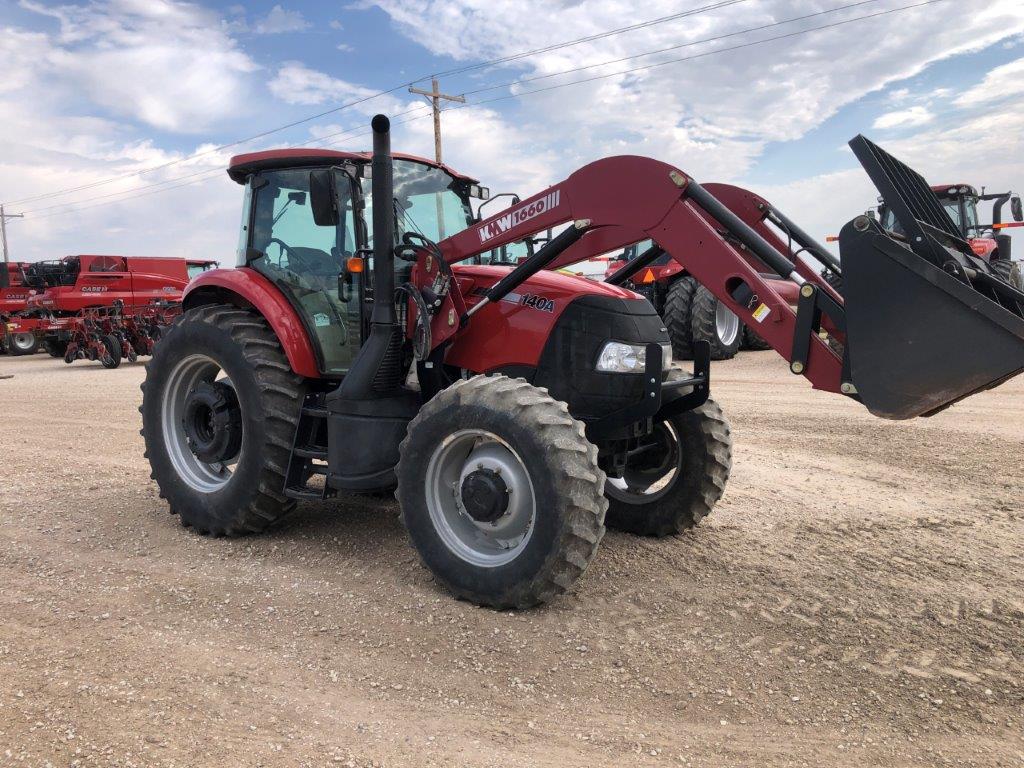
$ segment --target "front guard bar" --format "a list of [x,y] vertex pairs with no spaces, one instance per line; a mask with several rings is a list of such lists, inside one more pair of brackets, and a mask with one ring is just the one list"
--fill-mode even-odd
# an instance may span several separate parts
[[[694,371],[692,375],[681,379],[662,381],[663,365],[663,349],[658,343],[647,344],[646,351],[643,397],[640,401],[598,419],[586,422],[586,434],[590,440],[596,441],[613,437],[628,426],[649,420],[662,421],[683,412],[695,409],[707,401],[710,393],[710,343],[702,340],[696,343],[694,353]],[[680,394],[680,390],[690,388],[689,392]]]

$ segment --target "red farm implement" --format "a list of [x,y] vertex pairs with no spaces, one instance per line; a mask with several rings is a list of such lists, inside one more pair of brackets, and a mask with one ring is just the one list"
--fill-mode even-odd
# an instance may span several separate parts
[[84,310],[76,316],[55,321],[55,332],[64,339],[64,362],[69,363],[82,359],[99,362],[106,368],[117,368],[123,360],[134,362],[141,356],[151,355],[159,338],[164,334],[174,318],[181,313],[181,305],[177,302],[163,302],[146,307],[137,308],[126,314],[120,305]]
[[[158,257],[135,257],[100,255],[76,255],[53,261],[39,262],[27,265],[23,271],[25,283],[32,290],[23,309],[7,320],[8,333],[34,337],[53,357],[64,357],[74,334],[78,334],[78,351],[93,350],[98,356],[100,351],[95,342],[83,344],[86,323],[74,323],[75,318],[94,323],[101,310],[119,307],[117,314],[128,322],[137,317],[147,317],[153,307],[180,301],[186,286],[191,278],[217,265],[215,261]],[[77,353],[71,359],[81,359]]]
[[[388,119],[373,119],[374,154],[305,149],[261,152],[235,157],[228,172],[245,190],[243,238],[237,269],[208,271],[188,285],[183,312],[154,350],[143,387],[143,435],[153,476],[173,512],[200,533],[230,535],[262,531],[290,511],[298,499],[319,499],[340,492],[396,491],[407,533],[426,566],[458,597],[500,608],[532,606],[570,588],[592,560],[607,526],[654,537],[679,533],[712,512],[727,483],[732,460],[729,425],[711,395],[710,345],[696,344],[692,374],[672,368],[669,336],[650,301],[621,286],[560,274],[555,269],[647,239],[673,259],[819,390],[838,394],[889,420],[930,415],[1024,371],[1024,294],[1003,281],[969,246],[915,172],[861,136],[850,144],[907,233],[898,239],[866,215],[852,220],[840,233],[842,296],[788,246],[814,248],[804,231],[772,209],[784,238],[765,230],[762,210],[752,219],[674,166],[638,156],[601,159],[501,213],[479,221],[470,214],[470,197],[482,193],[475,180],[426,160],[391,153]],[[514,266],[472,264],[475,259],[551,229],[558,233]]]
[[12,262],[0,268],[0,350],[13,355],[33,354],[38,350],[39,342],[33,333],[13,332],[6,326],[10,318],[26,309],[28,301],[37,291],[26,280],[25,270],[31,265],[25,263]]

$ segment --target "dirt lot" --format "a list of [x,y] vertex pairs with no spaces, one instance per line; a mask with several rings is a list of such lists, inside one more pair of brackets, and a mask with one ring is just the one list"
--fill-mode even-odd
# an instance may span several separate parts
[[714,369],[716,395],[732,422],[736,443],[732,481],[715,515],[691,535],[657,542],[611,533],[577,590],[541,610],[497,613],[454,601],[437,587],[406,544],[395,507],[357,499],[305,505],[274,534],[241,540],[204,539],[180,527],[155,494],[138,436],[141,363],[108,372],[95,364],[1,357],[0,416],[0,765],[165,766],[483,766],[670,765],[723,766],[1024,765],[1024,509],[1020,494],[1024,448],[1024,383],[1018,380],[933,418],[904,424],[881,422],[844,399],[813,392],[771,353],[747,353]]

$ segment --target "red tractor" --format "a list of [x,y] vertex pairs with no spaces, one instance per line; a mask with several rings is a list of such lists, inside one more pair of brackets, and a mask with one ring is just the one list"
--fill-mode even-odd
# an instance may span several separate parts
[[[995,273],[1024,291],[1024,273],[1021,262],[1012,260],[1011,251],[1012,240],[1005,230],[1011,227],[1020,227],[1024,221],[1024,210],[1020,197],[1011,192],[979,194],[975,188],[966,184],[946,184],[930,186],[939,203],[956,226],[962,237],[968,241],[975,254],[989,263]],[[886,204],[883,198],[879,198],[878,212],[883,227],[900,235],[902,230],[892,211]],[[992,201],[992,222],[988,224],[980,223],[977,203]],[[1003,206],[1009,204],[1013,222],[1002,222]]]
[[[710,346],[712,360],[730,359],[742,348],[762,350],[771,348],[751,326],[744,324],[736,314],[710,290],[699,282],[683,263],[659,250],[656,258],[643,258],[644,254],[650,256],[654,241],[646,240],[625,248],[618,257],[607,265],[605,281],[626,285],[647,298],[664,320],[676,359],[693,360],[696,343],[706,341]],[[784,245],[777,235],[786,232],[776,210],[764,199],[745,189],[731,185],[711,183],[703,186],[721,202],[771,241],[783,253],[793,260],[800,260],[799,251],[788,236]],[[793,305],[797,303],[799,286],[764,271],[765,279],[775,280],[778,293]],[[749,263],[756,268],[764,268],[753,254],[743,253]],[[810,249],[814,255],[826,249],[816,244]]]
[[[886,419],[930,415],[1024,370],[1024,295],[993,274],[942,212],[923,208],[912,171],[861,136],[850,142],[911,237],[897,240],[866,216],[857,217],[841,231],[845,299],[805,262],[793,260],[732,209],[677,167],[633,155],[598,160],[500,214],[479,221],[471,212],[470,197],[484,195],[474,179],[424,159],[391,153],[388,118],[373,118],[373,154],[304,149],[259,152],[234,157],[227,173],[245,189],[238,267],[205,272],[188,285],[181,314],[158,345],[147,367],[141,410],[146,454],[161,494],[186,526],[216,537],[262,531],[286,515],[300,499],[320,499],[338,492],[396,492],[407,533],[426,566],[458,597],[499,609],[532,606],[572,587],[593,558],[607,526],[654,537],[682,532],[709,514],[724,491],[732,462],[729,424],[710,396],[709,344],[697,344],[692,374],[671,367],[669,336],[650,301],[623,287],[560,274],[552,269],[648,239],[673,257],[818,389],[842,395]],[[551,228],[563,229],[514,267],[463,263]],[[796,308],[780,290],[783,282],[799,286]]]
[[34,292],[26,301],[24,309],[8,321],[8,332],[24,335],[31,334],[44,345],[51,356],[64,358],[76,332],[83,332],[81,323],[75,323],[89,310],[118,307],[117,315],[130,316],[144,308],[171,302],[179,302],[189,280],[217,265],[216,261],[165,257],[135,257],[104,255],[76,255],[57,260],[32,263],[25,266],[24,273],[26,283]]
[[39,341],[32,332],[13,332],[7,329],[7,321],[14,315],[24,310],[30,297],[36,291],[26,282],[25,271],[30,265],[26,263],[13,262],[0,267],[0,325],[0,350],[13,355],[25,355],[35,353],[39,347]]

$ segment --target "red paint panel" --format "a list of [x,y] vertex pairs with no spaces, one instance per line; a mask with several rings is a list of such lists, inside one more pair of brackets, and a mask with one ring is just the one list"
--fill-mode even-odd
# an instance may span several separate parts
[[186,309],[208,303],[203,296],[204,291],[214,295],[225,291],[236,295],[266,318],[282,346],[293,371],[299,375],[314,378],[320,377],[314,351],[306,330],[297,313],[278,288],[265,277],[251,268],[242,267],[234,269],[218,269],[205,272],[196,277],[185,290],[183,301]]
[[[499,302],[488,305],[474,316],[465,330],[456,336],[446,356],[446,363],[473,371],[486,372],[499,367],[514,365],[536,366],[553,326],[568,304],[581,295],[600,295],[630,299],[639,299],[633,291],[578,277],[542,271],[519,286],[514,294]],[[453,268],[468,305],[474,305],[481,299],[479,295],[511,270],[507,267],[466,265]],[[528,295],[537,296],[551,302],[550,310],[521,304],[522,298]]]

